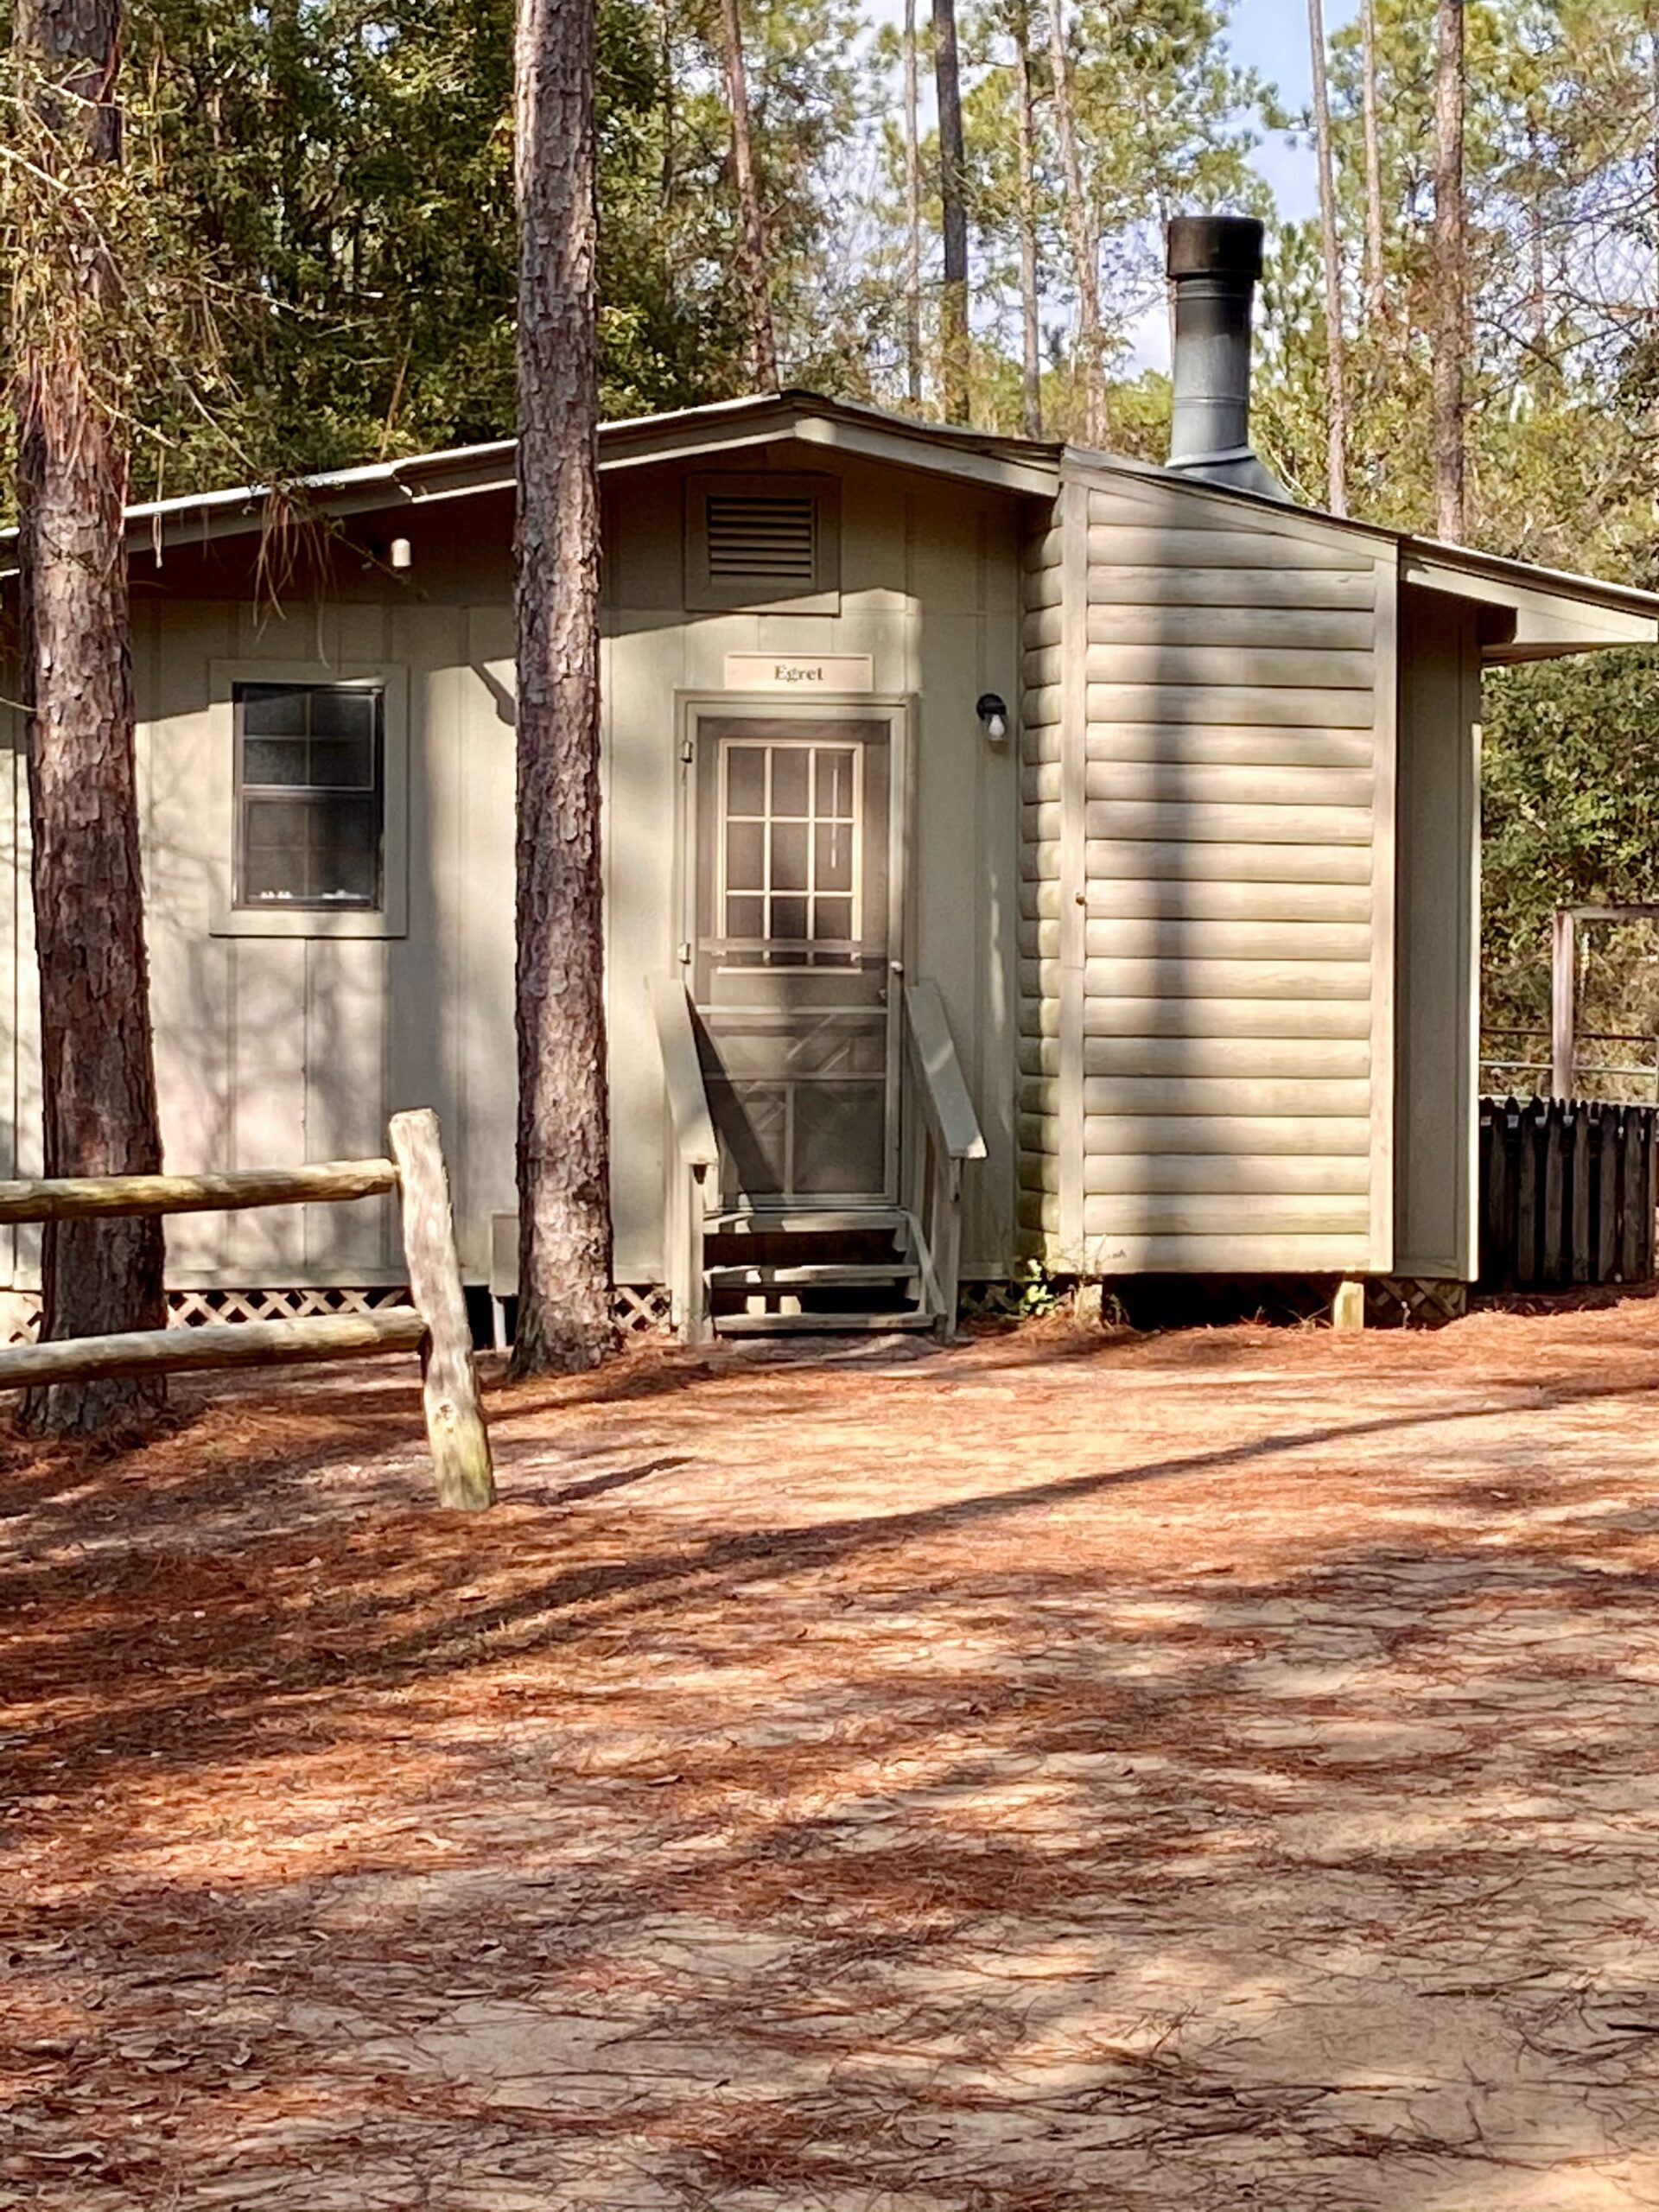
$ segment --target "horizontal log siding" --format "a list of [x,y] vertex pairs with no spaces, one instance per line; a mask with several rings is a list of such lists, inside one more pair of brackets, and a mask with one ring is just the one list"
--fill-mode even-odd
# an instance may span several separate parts
[[[1054,805],[1039,803],[1029,783],[1047,763],[1058,764],[1064,699],[1052,648],[1063,639],[1067,624],[1060,529],[1046,525],[1027,541],[1023,563],[1021,698],[1020,716],[1021,772],[1021,899],[1046,898],[1056,913],[1059,904],[1058,844],[1043,839],[1042,821],[1054,817]],[[1060,1139],[1057,1102],[1046,1097],[1017,1116],[1018,1224],[1022,1248],[1034,1255],[1043,1250],[1043,1230],[1058,1225],[1052,1192]],[[1023,967],[1018,1009],[1021,1053],[1041,1052],[1045,1040],[1054,1046],[1058,1025],[1058,1001],[1046,1004]]]
[[[1087,488],[1084,605],[1076,611],[1051,587],[1027,602],[1026,683],[1056,711],[1028,734],[1021,785],[1027,835],[1020,918],[1021,1051],[1022,1218],[1063,1263],[1062,1229],[1082,1232],[1081,1263],[1091,1273],[1358,1270],[1388,1266],[1389,1053],[1395,575],[1392,553],[1297,514],[1250,516],[1197,493],[1100,477]],[[1080,702],[1084,853],[1080,928],[1058,862],[1065,834],[1067,749],[1058,709],[1069,666]],[[1081,1095],[1080,1223],[1065,1222],[1066,1164],[1053,1135],[1072,1089]],[[1067,957],[1081,963],[1080,1039],[1070,1043],[1059,1009]]]

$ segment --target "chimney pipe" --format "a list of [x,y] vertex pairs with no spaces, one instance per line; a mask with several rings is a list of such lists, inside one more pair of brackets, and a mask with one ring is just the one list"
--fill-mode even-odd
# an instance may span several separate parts
[[1174,298],[1171,469],[1283,500],[1289,496],[1255,454],[1249,442],[1253,297],[1262,267],[1263,224],[1253,218],[1225,215],[1174,217],[1167,226],[1167,270]]

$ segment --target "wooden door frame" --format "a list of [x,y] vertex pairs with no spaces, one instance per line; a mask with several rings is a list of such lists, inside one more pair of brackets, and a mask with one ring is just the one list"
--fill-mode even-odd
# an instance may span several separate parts
[[677,880],[672,887],[672,910],[680,918],[675,963],[690,986],[697,907],[699,728],[704,720],[754,717],[804,722],[883,720],[889,730],[888,852],[888,931],[889,963],[885,1183],[896,1199],[902,1187],[904,1097],[903,988],[911,977],[913,919],[910,893],[909,840],[912,805],[913,735],[918,704],[912,694],[841,692],[803,696],[773,690],[697,690],[675,692],[674,738],[677,766],[675,852]]

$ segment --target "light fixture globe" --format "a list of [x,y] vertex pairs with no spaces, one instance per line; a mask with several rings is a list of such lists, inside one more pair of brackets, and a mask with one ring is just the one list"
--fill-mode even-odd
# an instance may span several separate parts
[[988,741],[995,744],[1004,742],[1008,734],[1008,708],[1001,695],[988,691],[977,699],[976,711]]

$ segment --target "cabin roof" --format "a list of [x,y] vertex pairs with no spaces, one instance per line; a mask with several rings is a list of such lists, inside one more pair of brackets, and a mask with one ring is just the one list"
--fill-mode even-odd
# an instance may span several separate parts
[[[792,388],[601,425],[599,442],[601,474],[609,476],[672,460],[728,454],[791,442],[969,482],[1018,496],[1052,499],[1071,476],[1135,477],[1207,501],[1252,510],[1282,532],[1304,525],[1397,544],[1402,581],[1473,601],[1482,607],[1482,657],[1495,664],[1619,645],[1659,643],[1659,594],[1277,501],[1157,465],[1060,444],[915,420],[869,405]],[[516,441],[499,440],[306,476],[287,487],[252,484],[132,505],[128,510],[130,543],[135,551],[251,533],[264,527],[272,499],[284,490],[338,516],[512,490],[516,481]],[[0,576],[16,573],[16,530],[0,533]]]

